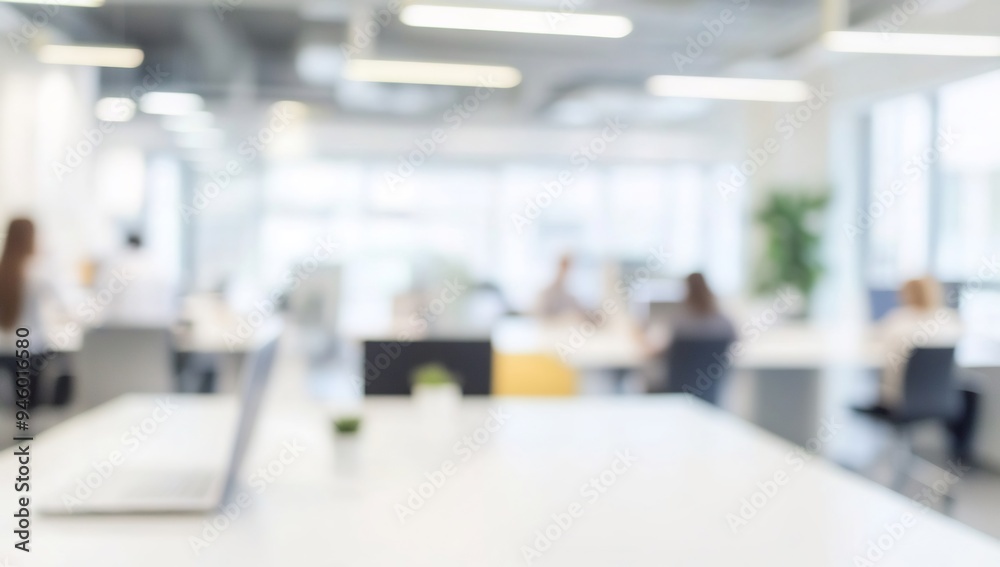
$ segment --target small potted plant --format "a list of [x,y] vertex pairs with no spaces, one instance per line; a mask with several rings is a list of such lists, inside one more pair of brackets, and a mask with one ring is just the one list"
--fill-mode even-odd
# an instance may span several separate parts
[[356,434],[360,427],[361,423],[361,418],[358,416],[344,416],[333,419],[333,426],[336,434],[343,436],[353,435]]
[[360,448],[358,434],[362,420],[359,415],[345,415],[332,418],[332,426],[335,441],[334,448],[334,460],[336,468],[339,472],[347,474],[353,473],[358,469],[360,458]]
[[429,363],[415,369],[411,375],[412,389],[412,394],[417,403],[429,408],[444,410],[454,406],[461,397],[461,388],[454,374],[441,363]]

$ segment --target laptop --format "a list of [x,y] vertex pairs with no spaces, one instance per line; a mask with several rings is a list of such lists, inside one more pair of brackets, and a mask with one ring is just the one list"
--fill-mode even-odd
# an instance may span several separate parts
[[[115,469],[101,485],[80,497],[78,480],[49,495],[48,499],[40,502],[39,510],[48,514],[120,514],[209,511],[225,503],[233,495],[242,461],[246,453],[275,356],[280,334],[276,333],[252,353],[244,367],[243,388],[235,433],[228,445],[227,460],[217,459],[216,466],[204,468],[203,459],[196,457],[198,447],[203,448],[206,456],[221,442],[206,433],[217,422],[193,404],[195,411],[165,420],[162,431],[158,431],[141,448],[141,458],[131,458]],[[204,407],[200,409],[213,410],[219,407]]]

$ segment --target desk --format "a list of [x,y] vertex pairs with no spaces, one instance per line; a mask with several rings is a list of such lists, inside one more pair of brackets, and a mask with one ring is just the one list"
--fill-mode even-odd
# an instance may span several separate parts
[[[356,446],[331,437],[327,412],[317,406],[290,402],[265,405],[245,471],[269,464],[279,457],[283,443],[297,441],[306,448],[261,493],[251,492],[250,505],[197,557],[189,539],[201,534],[210,515],[75,517],[34,516],[31,557],[7,553],[13,564],[40,567],[75,564],[131,567],[320,565],[399,566],[524,566],[523,549],[537,544],[538,532],[555,534],[553,515],[564,521],[571,509],[579,514],[531,564],[543,566],[692,566],[843,567],[886,533],[885,527],[918,510],[913,502],[816,458],[797,470],[788,461],[794,447],[729,415],[682,396],[547,400],[464,399],[447,430],[421,426],[420,409],[409,399],[366,400],[364,424]],[[877,563],[881,567],[911,567],[953,565],[1000,565],[1000,542],[934,512],[920,514]],[[40,435],[32,449],[38,490],[73,459],[82,459],[80,440],[106,431],[117,437],[151,400],[129,396]],[[789,476],[744,527],[734,532],[726,520],[780,471]],[[409,494],[442,468],[449,460],[457,469],[402,523],[396,505],[406,505]],[[487,424],[491,409],[509,416],[463,461],[454,444]],[[610,483],[595,500],[583,495],[580,488],[602,475]],[[634,456],[634,463],[612,475],[618,454]],[[13,471],[13,456],[10,450],[0,455],[0,470]],[[12,518],[6,513],[0,525],[9,543]],[[12,502],[12,488],[5,488],[6,502]]]
[[[781,321],[763,330],[740,337],[742,353],[732,361],[730,370],[752,376],[752,396],[748,416],[753,422],[794,442],[804,444],[814,435],[828,409],[824,399],[823,373],[827,371],[877,371],[885,365],[886,355],[872,328],[865,326],[827,327],[797,322]],[[598,330],[576,348],[564,349],[566,363],[581,371],[642,367],[649,358],[627,334]],[[547,352],[560,356],[557,346],[569,344],[570,329],[562,327],[555,328],[524,318],[505,320],[494,333],[493,342],[495,350],[509,352]],[[1000,350],[996,342],[983,337],[972,337],[962,341],[956,354],[959,365],[967,368],[1000,367]],[[1000,417],[987,423],[1000,423]]]

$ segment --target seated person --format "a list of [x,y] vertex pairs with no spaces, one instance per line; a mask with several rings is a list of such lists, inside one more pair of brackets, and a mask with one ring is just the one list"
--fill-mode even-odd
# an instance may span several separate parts
[[901,306],[889,312],[882,321],[877,331],[887,355],[880,385],[880,406],[886,409],[894,408],[902,399],[907,361],[915,348],[922,347],[935,348],[956,346],[963,332],[958,313],[944,305],[942,288],[934,278],[927,277],[908,281],[900,289]]
[[672,320],[672,336],[674,340],[681,339],[726,340],[732,341],[736,339],[736,331],[731,321],[719,310],[715,296],[701,273],[692,273],[686,279],[686,294],[682,308]]

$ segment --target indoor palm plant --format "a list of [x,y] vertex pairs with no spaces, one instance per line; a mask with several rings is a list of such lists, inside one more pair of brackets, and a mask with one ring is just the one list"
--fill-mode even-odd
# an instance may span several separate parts
[[803,190],[779,190],[772,193],[763,207],[756,213],[756,219],[765,231],[765,244],[761,260],[757,266],[757,292],[771,294],[790,288],[799,293],[803,299],[803,309],[807,311],[812,292],[823,273],[820,248],[822,224],[822,216],[828,202],[828,193]]

